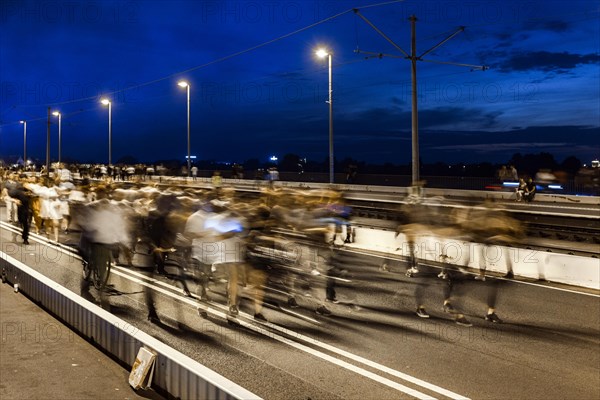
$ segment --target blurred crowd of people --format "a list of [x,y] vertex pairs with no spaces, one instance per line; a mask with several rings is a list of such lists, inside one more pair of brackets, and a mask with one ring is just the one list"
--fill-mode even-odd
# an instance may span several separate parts
[[[226,274],[229,314],[235,316],[238,312],[238,288],[240,281],[253,287],[256,319],[265,319],[261,312],[264,286],[267,281],[267,270],[304,267],[304,278],[320,276],[314,273],[321,267],[327,276],[326,262],[330,248],[326,238],[336,235],[336,227],[344,226],[346,238],[351,239],[347,222],[349,211],[339,193],[331,191],[284,191],[268,188],[258,198],[242,199],[232,190],[222,188],[220,184],[209,190],[171,188],[162,190],[149,186],[133,190],[120,188],[112,184],[87,182],[80,185],[54,180],[44,184],[42,178],[18,177],[14,173],[4,180],[3,197],[9,222],[19,222],[23,229],[22,234],[23,243],[28,245],[29,225],[37,233],[46,233],[51,241],[59,242],[58,230],[82,232],[78,250],[92,269],[107,268],[112,259],[120,257],[124,264],[133,265],[133,256],[141,252],[152,256],[155,273],[173,276],[182,284],[185,293],[208,302],[208,284],[213,275]],[[289,270],[285,290],[290,305],[295,306],[294,278]],[[147,302],[150,320],[158,320],[152,294],[148,292]],[[324,282],[329,294],[333,293],[333,283],[325,278],[316,278]],[[322,313],[328,313],[322,298],[314,308]],[[288,238],[286,232],[301,232],[301,237]],[[167,271],[167,265],[176,265],[176,271]],[[193,295],[187,285],[198,287]]]
[[[336,288],[356,266],[341,251],[340,244],[354,242],[355,232],[350,222],[351,210],[341,193],[333,190],[293,190],[267,185],[258,196],[250,196],[222,186],[221,182],[211,189],[173,187],[164,189],[151,186],[126,189],[114,183],[81,181],[77,185],[58,173],[53,181],[44,181],[39,178],[10,174],[3,181],[2,200],[6,203],[7,221],[21,224],[23,244],[28,244],[29,228],[38,233],[46,233],[52,242],[59,242],[59,230],[81,232],[78,249],[85,263],[92,271],[102,270],[105,284],[111,264],[118,259],[125,265],[133,266],[136,255],[151,258],[152,273],[167,276],[178,281],[186,295],[198,299],[198,314],[207,318],[207,304],[212,301],[210,286],[220,279],[225,283],[228,314],[234,318],[239,314],[240,287],[253,304],[254,319],[267,321],[262,311],[266,291],[272,296],[276,293],[288,307],[298,308],[298,297],[309,298],[315,312],[324,315],[332,314],[328,303],[338,303]],[[485,248],[495,245],[505,248],[518,242],[523,232],[520,224],[494,205],[487,203],[477,207],[452,208],[452,212],[440,214],[440,209],[423,205],[417,196],[397,210],[403,216],[396,233],[409,245],[407,275],[417,280],[415,287],[416,315],[427,319],[424,294],[429,290],[432,279],[427,267],[420,266],[417,243],[425,234],[450,239],[482,243],[477,279],[485,282],[486,261]],[[458,325],[471,325],[452,299],[456,297],[454,282],[460,282],[465,271],[446,265],[445,254],[439,254],[444,269],[434,277],[446,280],[443,310],[453,314]],[[495,312],[496,284],[489,284],[487,321],[501,322]],[[146,302],[149,320],[160,322],[153,291],[146,290]],[[510,256],[506,253],[507,278],[513,277]],[[370,280],[368,273],[353,273],[355,279]]]

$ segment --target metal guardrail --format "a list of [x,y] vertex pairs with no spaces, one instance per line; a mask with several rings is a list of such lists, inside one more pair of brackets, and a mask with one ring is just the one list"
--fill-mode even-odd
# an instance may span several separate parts
[[144,346],[153,349],[157,354],[153,385],[160,388],[175,398],[186,399],[259,399],[261,398],[187,356],[179,352],[76,294],[0,250],[0,267],[3,277],[33,300],[48,310],[82,336],[88,339],[126,365],[132,366],[140,347]]
[[[276,187],[298,189],[332,189],[340,190],[346,193],[346,198],[352,200],[360,200],[380,202],[401,202],[405,196],[411,193],[411,187],[350,184],[335,184],[311,182],[277,181],[273,183]],[[439,196],[443,197],[466,198],[477,200],[491,199],[498,200],[515,200],[515,192],[511,190],[501,191],[466,190],[430,188],[426,187],[422,189],[422,194],[427,197]],[[585,196],[538,193],[535,198],[534,202],[542,202],[595,205],[600,205],[600,196]],[[205,188],[212,187],[211,178],[199,177],[195,180],[191,178],[162,176],[154,176],[143,182],[159,182],[165,184],[181,185],[186,183]],[[269,186],[269,182],[262,180],[236,179],[222,179],[222,185],[231,187],[236,190],[258,192]]]

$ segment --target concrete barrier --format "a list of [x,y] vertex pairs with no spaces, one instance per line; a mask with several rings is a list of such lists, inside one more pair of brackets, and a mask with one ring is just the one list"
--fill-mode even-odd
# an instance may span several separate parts
[[174,398],[187,399],[259,399],[261,398],[194,360],[170,347],[128,323],[86,300],[5,253],[0,251],[0,268],[4,278],[13,285],[17,285],[19,290],[51,312],[79,334],[88,339],[126,365],[132,366],[140,347],[144,346],[152,349],[158,353],[154,374],[153,386],[161,388]]
[[[411,187],[346,184],[335,184],[308,182],[276,181],[273,185],[283,188],[306,189],[334,189],[342,191],[348,194],[352,197],[356,197],[362,200],[385,201],[392,201],[400,200],[411,192]],[[476,200],[492,199],[497,200],[515,200],[515,194],[514,190],[498,191],[470,190],[426,188],[422,188],[422,194],[427,197],[464,198],[470,198]],[[583,196],[546,193],[537,193],[535,199],[539,202],[564,203],[571,204],[600,205],[600,196]],[[222,179],[223,186],[228,186],[240,191],[259,191],[269,185],[269,181],[245,179]],[[155,176],[150,179],[155,182],[170,183],[178,185],[187,183],[207,188],[212,186],[211,178],[198,178],[194,182],[191,178],[173,177],[161,177]],[[376,197],[368,197],[376,193]]]
[[[600,290],[600,259],[596,258],[554,253],[521,248],[496,245],[488,246],[478,243],[440,237],[432,234],[424,234],[417,237],[415,244],[415,255],[422,261],[444,262],[478,271],[480,267],[485,266],[486,270],[501,273],[507,273],[507,264],[511,262],[514,275],[527,278],[539,279]],[[355,227],[355,242],[347,246],[351,248],[362,249],[377,252],[383,255],[406,257],[410,255],[408,241],[405,235],[401,234],[396,237],[394,231],[362,227]]]

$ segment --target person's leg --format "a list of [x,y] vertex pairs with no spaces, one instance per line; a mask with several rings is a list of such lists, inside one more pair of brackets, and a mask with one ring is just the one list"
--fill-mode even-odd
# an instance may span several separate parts
[[478,246],[480,247],[479,268],[479,273],[475,278],[475,279],[483,281],[485,281],[485,272],[487,268],[487,253],[489,250],[489,244],[487,243],[482,243]]
[[410,277],[411,276],[419,272],[418,267],[418,263],[416,255],[416,243],[415,238],[411,235],[407,235],[409,255],[409,267],[407,270],[406,275]]
[[508,247],[507,246],[503,246],[503,254],[506,261],[506,267],[507,271],[504,277],[507,278],[512,278],[514,277],[513,268],[513,261],[511,257],[511,253]]
[[154,261],[156,268],[157,272],[160,274],[166,274],[165,265],[165,254],[157,249],[154,249],[153,254]]
[[29,223],[30,217],[28,213],[26,213],[20,212],[22,213],[18,213],[18,220],[22,228],[22,237],[25,245],[29,244],[28,240],[29,234],[29,228],[30,224]]
[[429,318],[430,316],[426,311],[424,305],[424,300],[425,286],[426,286],[425,282],[418,282],[415,287],[415,292],[414,292],[416,304],[417,306],[416,315],[422,318]]
[[461,306],[455,307],[453,295],[460,298],[461,294],[456,290],[458,285],[450,278],[444,288],[444,296],[443,311],[454,315],[455,321],[458,324],[462,326],[472,326],[465,316],[460,310]]
[[496,323],[501,323],[502,321],[495,312],[498,291],[498,287],[499,281],[494,279],[487,283],[487,304],[488,308],[487,313],[484,320],[491,322]]
[[6,198],[5,202],[6,216],[7,220],[9,223],[13,222],[12,207],[12,200],[11,200],[8,198]]
[[192,259],[192,263],[193,273],[198,284],[198,289],[197,293],[200,298],[200,300],[205,301],[209,300],[207,292],[209,280],[211,272],[211,265],[203,263],[196,259]]
[[249,265],[246,265],[246,271],[248,282],[253,288],[253,292],[254,308],[255,310],[254,315],[255,319],[264,320],[266,321],[266,318],[262,315],[262,311],[264,298],[264,286],[267,281],[267,273],[263,270],[255,268]]
[[59,236],[59,230],[60,220],[50,220],[52,225],[53,234],[54,242],[57,243],[58,243]]
[[226,266],[229,275],[228,284],[228,296],[229,314],[235,316],[239,313],[238,304],[237,306],[238,296],[239,268],[237,263],[231,263]]

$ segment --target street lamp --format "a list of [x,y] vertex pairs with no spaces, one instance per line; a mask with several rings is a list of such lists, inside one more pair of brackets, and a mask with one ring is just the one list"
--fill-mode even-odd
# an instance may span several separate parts
[[329,86],[328,93],[329,115],[329,178],[330,184],[334,184],[334,161],[333,138],[333,110],[332,87],[332,53],[324,49],[320,49],[316,51],[316,55],[320,58],[328,57]]
[[106,106],[108,106],[109,114],[109,145],[108,166],[112,165],[112,102],[105,98],[101,99],[101,103]]
[[26,146],[27,126],[27,121],[23,120],[21,120],[20,123],[24,125],[23,140],[23,155],[25,168],[27,165]]
[[187,176],[190,177],[191,166],[190,139],[190,84],[185,81],[180,81],[177,85],[183,88],[187,88]]
[[58,162],[60,165],[61,161],[61,122],[62,116],[60,112],[59,111],[55,111],[52,113],[54,116],[58,116]]

